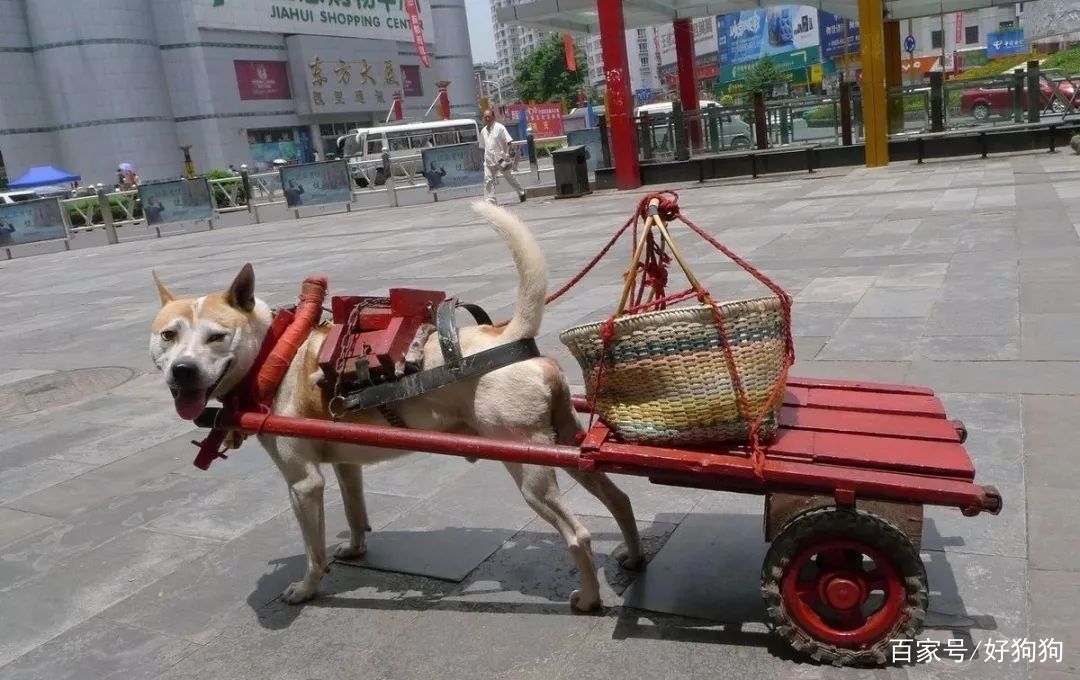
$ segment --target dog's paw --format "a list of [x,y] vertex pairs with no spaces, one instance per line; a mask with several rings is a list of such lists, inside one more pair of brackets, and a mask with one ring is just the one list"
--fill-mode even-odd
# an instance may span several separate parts
[[575,611],[585,613],[600,609],[601,603],[598,591],[587,595],[580,590],[575,590],[571,593],[570,600],[570,606]]
[[343,543],[334,550],[334,558],[344,560],[354,560],[363,557],[367,550],[366,544],[358,545],[354,545],[347,543]]
[[299,604],[313,598],[316,594],[317,588],[308,584],[306,581],[298,581],[289,585],[281,595],[281,599],[288,604]]
[[640,548],[632,552],[624,543],[613,551],[612,556],[619,564],[624,569],[634,571],[641,569],[644,565],[644,558]]

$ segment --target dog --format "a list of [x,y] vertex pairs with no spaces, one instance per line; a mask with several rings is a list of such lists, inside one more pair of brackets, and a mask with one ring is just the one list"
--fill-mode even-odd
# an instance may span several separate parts
[[[178,298],[153,274],[161,305],[152,325],[149,354],[170,388],[178,416],[192,421],[211,399],[220,399],[241,382],[254,364],[272,320],[271,308],[255,295],[255,274],[249,263],[242,268],[227,290],[197,298]],[[566,379],[557,362],[547,357],[536,357],[390,405],[394,415],[410,428],[549,444],[576,445],[580,429]],[[335,558],[357,559],[366,553],[366,532],[370,531],[362,484],[362,466],[392,459],[410,453],[372,447],[258,434],[258,439],[283,475],[305,546],[308,566],[303,580],[288,585],[281,598],[292,605],[313,598],[328,567],[324,523],[324,464],[329,464],[338,478],[350,531],[349,541],[336,548]],[[516,309],[506,326],[465,326],[459,332],[462,356],[539,334],[547,288],[547,271],[543,253],[528,227],[513,214],[495,205],[477,201],[472,208],[488,221],[509,247],[518,275]],[[589,533],[561,499],[554,468],[507,462],[503,463],[528,505],[560,533],[579,571],[580,583],[568,602],[575,611],[589,611],[600,607],[599,587]],[[322,326],[314,328],[290,365],[271,407],[274,414],[330,420],[327,398],[318,384],[322,377],[317,356],[330,328]],[[567,468],[566,472],[606,506],[617,522],[624,540],[614,555],[624,569],[637,569],[644,557],[630,498],[602,473]],[[438,338],[433,332],[423,346],[424,368],[433,368],[444,363]],[[373,409],[344,416],[346,422],[387,425],[384,415]]]

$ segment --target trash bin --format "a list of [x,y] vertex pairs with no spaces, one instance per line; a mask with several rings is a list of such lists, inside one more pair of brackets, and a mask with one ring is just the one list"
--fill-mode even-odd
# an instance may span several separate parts
[[591,193],[588,179],[587,156],[586,146],[581,145],[575,145],[551,151],[556,189],[555,198],[562,198],[578,197]]

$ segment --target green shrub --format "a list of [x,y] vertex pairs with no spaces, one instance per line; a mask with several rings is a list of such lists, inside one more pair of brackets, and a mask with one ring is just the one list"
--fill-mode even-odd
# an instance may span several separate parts
[[[89,207],[93,206],[91,217],[93,223],[100,224],[102,219],[100,206],[96,198],[86,198],[68,205],[68,213],[72,227],[87,226],[86,222],[76,208],[86,212]],[[127,215],[122,208],[122,199],[109,197],[109,203],[114,221],[119,221],[127,219]],[[142,217],[141,203],[135,201],[132,211],[133,219],[138,219]]]
[[1041,64],[1041,69],[1059,69],[1067,75],[1071,75],[1080,72],[1080,47],[1075,47],[1070,49],[1064,50],[1051,55]]

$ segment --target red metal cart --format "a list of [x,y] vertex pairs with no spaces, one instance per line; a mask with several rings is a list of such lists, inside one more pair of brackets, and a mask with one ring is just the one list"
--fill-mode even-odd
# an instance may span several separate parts
[[[676,449],[624,444],[614,440],[601,422],[591,428],[580,447],[536,444],[379,426],[360,425],[209,408],[198,422],[202,427],[333,441],[459,456],[638,475],[660,484],[759,494],[765,496],[764,533],[771,545],[762,568],[761,589],[772,625],[795,649],[823,661],[844,665],[886,662],[890,640],[913,638],[920,630],[928,603],[927,577],[919,553],[924,505],[953,506],[968,516],[1001,512],[1002,500],[996,488],[974,484],[975,471],[963,443],[967,434],[961,422],[948,420],[940,400],[927,388],[872,383],[791,378],[786,389],[778,434],[767,449],[762,474],[757,476],[745,446]],[[579,410],[587,410],[584,398],[575,399]]]

